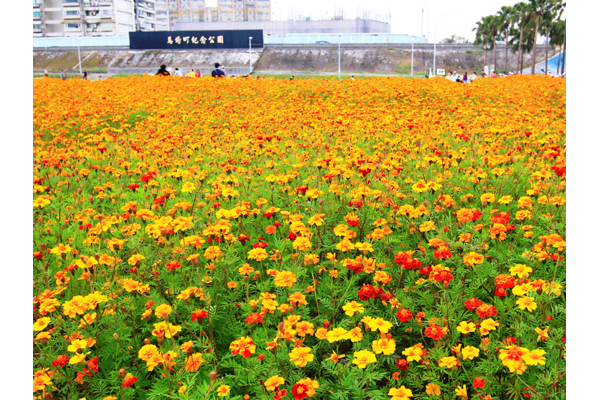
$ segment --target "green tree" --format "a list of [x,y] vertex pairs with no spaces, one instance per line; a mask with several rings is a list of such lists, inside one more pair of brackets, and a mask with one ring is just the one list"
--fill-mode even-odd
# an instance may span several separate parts
[[498,15],[501,21],[501,27],[503,31],[503,38],[505,42],[505,70],[508,71],[508,49],[509,33],[512,29],[512,27],[515,22],[513,15],[513,11],[512,7],[508,6],[503,6],[498,13]]

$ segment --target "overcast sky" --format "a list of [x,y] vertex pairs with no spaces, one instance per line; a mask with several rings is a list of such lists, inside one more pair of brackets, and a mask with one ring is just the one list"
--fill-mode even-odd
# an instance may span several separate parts
[[[272,20],[304,19],[308,16],[312,19],[330,19],[334,14],[336,10],[344,9],[344,17],[352,19],[369,13],[380,18],[385,18],[386,14],[391,15],[391,32],[409,34],[419,36],[429,36],[430,42],[434,42],[436,20],[447,13],[456,12],[440,19],[437,25],[437,37],[439,41],[454,34],[465,37],[472,42],[476,36],[472,30],[482,17],[497,13],[503,5],[511,6],[520,1],[514,0],[487,0],[465,1],[431,0],[297,0],[272,0]],[[216,4],[216,0],[206,0],[207,5]]]

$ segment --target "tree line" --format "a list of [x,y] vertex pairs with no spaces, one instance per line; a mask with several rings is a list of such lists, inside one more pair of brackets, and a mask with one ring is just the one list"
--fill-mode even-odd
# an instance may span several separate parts
[[548,51],[549,45],[562,47],[559,53],[558,66],[562,68],[560,74],[564,74],[565,65],[566,37],[566,20],[561,19],[566,6],[565,2],[561,0],[530,0],[526,2],[520,2],[512,6],[503,6],[496,14],[482,17],[473,30],[476,34],[475,44],[483,46],[484,54],[484,66],[487,62],[487,51],[492,50],[494,67],[497,68],[496,43],[503,40],[506,44],[505,48],[504,69],[509,71],[508,52],[510,46],[513,53],[517,53],[517,69],[521,74],[523,71],[523,54],[532,52],[532,60],[531,73],[534,74],[536,59],[536,38],[540,35],[545,37],[545,52],[546,60],[544,72],[548,74]]

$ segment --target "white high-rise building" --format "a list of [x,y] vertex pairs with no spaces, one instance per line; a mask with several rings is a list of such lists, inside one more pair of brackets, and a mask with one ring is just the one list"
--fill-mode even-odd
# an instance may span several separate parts
[[160,31],[169,30],[169,15],[168,0],[135,0],[136,25],[137,31]]
[[133,0],[33,0],[33,36],[37,37],[110,36],[127,36],[129,32],[136,30],[136,23]]

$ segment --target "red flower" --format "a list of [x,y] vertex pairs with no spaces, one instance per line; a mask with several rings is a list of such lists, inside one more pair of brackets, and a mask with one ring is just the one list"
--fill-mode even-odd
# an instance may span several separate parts
[[273,398],[275,400],[279,400],[287,395],[287,391],[286,389],[280,390],[278,388],[275,390],[275,394]]
[[193,322],[197,319],[199,323],[201,323],[203,319],[207,317],[208,315],[207,311],[202,310],[198,309],[199,310],[195,310],[191,315],[191,322]]
[[245,234],[240,234],[238,238],[238,241],[243,244],[250,239],[249,235]]
[[134,384],[137,380],[137,377],[133,376],[133,375],[129,373],[125,376],[122,387],[124,388],[128,388],[134,385]]
[[476,389],[482,389],[484,388],[487,381],[484,378],[478,377],[474,379],[473,383],[473,387]]
[[475,298],[471,298],[464,303],[467,308],[471,311],[473,311],[483,304],[483,302]]
[[517,343],[517,339],[513,337],[508,337],[504,339],[502,343],[506,346],[509,346]]
[[33,255],[34,259],[38,259],[38,260],[42,258],[43,254],[43,252],[34,252]]
[[407,360],[403,358],[398,358],[395,364],[400,370],[405,371],[409,366],[409,364]]
[[98,357],[96,357],[87,361],[88,367],[89,367],[91,371],[96,372],[98,371]]
[[368,300],[370,298],[374,297],[373,294],[374,289],[372,285],[368,284],[362,286],[358,293],[359,298],[364,301]]
[[479,317],[481,318],[485,318],[492,317],[496,315],[497,315],[497,310],[494,306],[487,304],[483,304],[478,307],[476,311]]
[[68,363],[69,359],[69,357],[65,355],[59,355],[52,363],[53,368],[58,366],[63,367]]
[[357,210],[359,210],[362,208],[363,204],[361,200],[351,200],[348,204],[348,206]]
[[409,322],[412,318],[412,314],[409,310],[405,308],[401,308],[397,313],[396,315],[399,320],[404,323],[405,323]]
[[257,313],[251,313],[246,319],[246,325],[252,324],[263,323],[264,323],[264,321],[261,314]]
[[167,272],[176,270],[177,269],[181,268],[181,264],[176,261],[171,261],[167,263],[166,262]]
[[131,184],[126,187],[132,190],[135,191],[139,188],[139,185],[135,183]]
[[424,334],[434,340],[438,340],[443,337],[444,337],[447,331],[447,328],[443,328],[435,324],[430,324],[426,329]]
[[505,274],[499,274],[494,280],[495,283],[498,288],[501,288],[506,289],[511,288],[515,286],[515,280],[513,276]]
[[444,283],[448,282],[453,279],[453,275],[451,274],[447,271],[446,270],[442,270],[435,273],[433,277],[435,281],[444,282]]
[[295,233],[290,231],[288,235],[288,238],[291,240],[295,240],[297,236]]
[[452,257],[452,254],[449,248],[448,248],[444,246],[439,248],[434,251],[434,255],[436,259],[448,259]]
[[292,387],[292,392],[294,400],[295,399],[302,399],[306,397],[308,397],[308,392],[310,388],[305,384],[297,384]]

